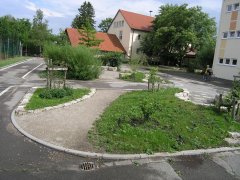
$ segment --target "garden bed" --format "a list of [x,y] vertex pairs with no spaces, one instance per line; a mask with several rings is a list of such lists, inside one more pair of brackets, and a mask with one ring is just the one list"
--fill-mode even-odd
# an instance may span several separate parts
[[232,120],[229,114],[224,112],[220,113],[217,112],[214,107],[207,107],[194,104],[190,102],[186,102],[175,97],[174,94],[181,92],[181,90],[176,88],[167,88],[156,92],[140,91],[127,93],[121,96],[108,107],[97,122],[94,127],[89,133],[89,139],[96,147],[100,147],[111,153],[146,153],[150,154],[156,152],[172,152],[185,150],[220,147],[228,145],[224,140],[228,135],[228,131],[240,131],[240,124]]
[[61,98],[51,98],[53,99],[42,98],[40,97],[43,92],[44,91],[47,89],[43,88],[38,88],[33,94],[30,100],[26,106],[26,110],[32,110],[41,109],[43,108],[55,106],[61,104],[74,100],[78,99],[84,96],[85,95],[86,95],[91,91],[88,89],[72,89],[73,93],[71,95],[67,95]]
[[130,73],[121,73],[120,79],[127,81],[136,82],[145,82],[143,81],[145,78],[145,74],[141,72],[134,72]]

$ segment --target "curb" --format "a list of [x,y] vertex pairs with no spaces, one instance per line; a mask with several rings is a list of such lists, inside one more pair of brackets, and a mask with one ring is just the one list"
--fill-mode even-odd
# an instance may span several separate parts
[[209,106],[215,106],[212,104],[201,103],[197,103],[195,102],[190,100],[190,96],[189,98],[190,93],[187,89],[183,89],[183,92],[177,93],[175,94],[175,98],[176,97],[184,101],[189,102],[190,102],[196,105]]
[[117,154],[99,153],[82,151],[66,148],[49,143],[31,135],[19,126],[15,119],[15,109],[14,109],[11,114],[11,120],[16,129],[25,136],[34,141],[49,148],[70,154],[82,157],[101,159],[108,160],[134,160],[152,158],[163,158],[170,157],[187,156],[198,155],[207,154],[218,153],[223,152],[240,150],[240,147],[225,147],[209,149],[189,150],[172,153],[162,152],[164,153],[156,153],[152,155],[144,154]]
[[28,92],[22,99],[20,103],[15,110],[15,113],[19,115],[22,115],[30,113],[37,113],[50,110],[66,107],[72,105],[89,98],[93,96],[96,92],[96,89],[92,88],[91,88],[89,93],[78,99],[58,105],[50,107],[42,108],[43,109],[29,110],[25,110],[25,107],[27,103],[28,103],[32,96],[34,92],[38,87],[33,87]]

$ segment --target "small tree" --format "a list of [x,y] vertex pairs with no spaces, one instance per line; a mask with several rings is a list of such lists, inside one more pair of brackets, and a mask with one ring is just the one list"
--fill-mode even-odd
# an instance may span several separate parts
[[[155,89],[159,90],[160,88],[161,78],[157,75],[158,69],[159,68],[151,68],[149,73],[148,82],[148,90],[152,89],[150,90],[154,91]],[[157,83],[157,88],[156,86]],[[150,86],[151,84],[151,88]]]
[[99,44],[103,41],[101,40],[96,38],[96,33],[95,29],[93,29],[89,21],[87,21],[85,25],[85,26],[82,27],[82,29],[79,29],[79,32],[81,36],[80,41],[80,43],[88,47],[92,47],[97,46],[95,47],[99,46]]

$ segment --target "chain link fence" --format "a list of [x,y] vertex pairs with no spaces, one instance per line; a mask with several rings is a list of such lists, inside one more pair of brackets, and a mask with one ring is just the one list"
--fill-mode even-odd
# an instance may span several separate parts
[[0,60],[10,58],[15,56],[19,56],[22,55],[22,46],[21,42],[17,40],[7,39],[0,39]]

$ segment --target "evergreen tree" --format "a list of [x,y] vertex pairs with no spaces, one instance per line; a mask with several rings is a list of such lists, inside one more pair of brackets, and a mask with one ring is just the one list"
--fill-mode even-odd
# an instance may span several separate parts
[[94,9],[91,3],[86,1],[85,1],[78,10],[79,12],[79,13],[74,19],[72,23],[72,27],[75,28],[80,29],[84,27],[87,22],[90,23],[91,27],[94,28],[95,20],[94,22],[95,13]]
[[96,30],[93,28],[92,27],[89,21],[87,21],[85,25],[80,29],[79,30],[80,35],[81,33],[80,44],[82,44],[88,47],[98,47],[99,45],[102,41],[102,40],[97,39],[96,36]]

